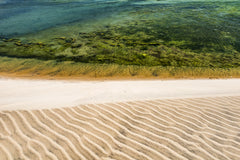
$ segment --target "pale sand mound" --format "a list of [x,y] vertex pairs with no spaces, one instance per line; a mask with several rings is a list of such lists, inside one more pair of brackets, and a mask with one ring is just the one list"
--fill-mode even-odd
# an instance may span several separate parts
[[64,107],[77,106],[82,104],[103,103],[130,101],[138,100],[151,99],[181,98],[185,98],[217,96],[240,96],[240,79],[202,80],[170,80],[166,81],[156,80],[120,81],[69,81],[47,80],[30,80],[12,79],[0,78],[0,110],[36,109],[44,109]]
[[117,103],[101,104],[84,105],[77,107],[39,110],[33,111],[27,110],[17,111],[0,111],[0,160],[11,159],[40,159],[44,160],[51,159],[55,160],[60,159],[64,160],[71,159],[77,160],[80,159],[106,159],[104,160],[115,159],[123,160],[132,159],[152,159],[156,160],[165,159],[200,159],[204,160],[219,159],[225,160],[230,159],[240,160],[240,96],[224,96],[226,97],[195,98],[167,100],[139,101]]

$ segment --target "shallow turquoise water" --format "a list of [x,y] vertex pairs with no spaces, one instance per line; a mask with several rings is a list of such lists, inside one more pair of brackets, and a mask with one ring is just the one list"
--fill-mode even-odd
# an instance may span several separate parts
[[[0,48],[0,56],[22,57],[33,58],[71,60],[83,62],[115,63],[122,64],[153,65],[175,65],[180,66],[184,65],[205,66],[236,66],[240,65],[240,0],[2,0],[0,3]],[[206,62],[202,62],[204,57],[210,57]],[[165,48],[166,52],[162,53],[159,48]],[[188,59],[189,63],[185,63]]]
[[[142,8],[148,8],[159,6],[160,8],[166,6],[173,5],[174,6],[182,5],[186,5],[185,9],[189,14],[189,9],[192,9],[192,13],[197,11],[206,10],[206,6],[211,2],[216,2],[216,7],[223,5],[219,3],[225,3],[225,5],[229,5],[229,3],[236,3],[235,5],[239,8],[239,2],[234,0],[180,0],[137,0],[51,0],[0,0],[0,35],[7,36],[19,35],[24,34],[36,32],[53,27],[74,23],[82,23],[86,24],[90,21],[97,20],[103,18],[116,16],[116,19],[127,18],[123,16],[118,16],[126,12],[131,12],[139,10]],[[160,14],[174,16],[168,10]],[[208,11],[212,12],[211,11],[213,4],[210,3]],[[179,8],[176,8],[176,12],[178,12]],[[143,14],[139,11],[139,15]],[[177,20],[179,17],[174,17]],[[193,6],[197,4],[199,6]],[[224,11],[222,14],[224,15]],[[172,19],[174,18],[170,17]]]
[[91,0],[61,3],[53,2],[47,2],[29,1],[20,0],[16,1],[11,1],[8,3],[4,3],[0,5],[0,34],[8,36],[23,34],[31,33],[58,26],[71,23],[78,22],[86,23],[90,20],[98,19],[102,17],[109,16],[113,14],[117,14],[117,12],[123,9],[123,4],[120,2],[116,2],[110,3],[113,1],[93,1]]

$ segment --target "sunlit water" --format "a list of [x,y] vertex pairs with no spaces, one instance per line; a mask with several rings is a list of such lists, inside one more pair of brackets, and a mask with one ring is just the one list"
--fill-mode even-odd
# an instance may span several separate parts
[[0,16],[0,33],[7,36],[18,35],[32,33],[53,27],[74,23],[74,22],[87,23],[90,21],[97,20],[105,17],[112,16],[125,8],[122,6],[129,6],[126,4],[122,4],[122,2],[106,1],[95,1],[90,0],[80,1],[67,2],[61,1],[52,2],[32,1],[26,1],[22,0],[12,1],[1,1]]
[[[101,24],[101,20],[104,21],[104,19],[111,18],[116,20],[119,19],[123,19],[127,17],[126,12],[131,12],[137,10],[140,8],[148,8],[154,6],[152,5],[161,7],[165,5],[179,5],[179,3],[190,3],[185,5],[191,7],[192,4],[197,3],[202,3],[203,6],[210,2],[216,2],[216,6],[220,2],[226,2],[226,4],[238,1],[226,0],[0,0],[0,34],[6,36],[20,35],[25,34],[37,32],[43,30],[54,27],[58,27],[63,25],[75,23],[77,22],[85,25],[94,21],[100,20],[99,25]],[[167,10],[162,14],[169,14]],[[199,6],[198,10],[204,9]],[[190,8],[186,7],[186,10],[192,9]],[[192,10],[197,7],[193,6]],[[128,18],[132,17],[130,14]],[[240,5],[237,2],[236,5]],[[194,9],[192,12],[196,12]]]
[[[59,57],[60,52],[64,52],[61,56],[69,58],[74,55],[78,59],[68,59],[71,60],[85,62],[80,56],[84,54],[95,54],[89,62],[101,61],[101,63],[117,61],[114,57],[131,50],[131,54],[135,57],[126,61],[135,61],[136,58],[144,59],[146,53],[150,55],[149,59],[138,64],[152,64],[151,59],[155,58],[156,62],[154,65],[176,65],[169,62],[165,64],[156,59],[162,59],[157,47],[161,45],[168,47],[174,46],[186,52],[191,51],[198,53],[226,53],[230,54],[236,58],[235,54],[240,52],[240,0],[0,0],[0,37],[4,43],[2,46],[8,49],[0,50],[0,54],[15,57],[22,57],[19,52],[28,53],[25,57],[32,58],[40,57],[32,52],[41,49],[37,54],[41,54],[41,58],[46,59]],[[197,66],[206,66],[198,62],[189,62]],[[18,53],[12,49],[12,47],[17,47]],[[96,58],[96,55],[104,55],[104,58],[100,57]],[[105,57],[111,53],[113,58]],[[10,42],[9,38],[18,38]],[[51,56],[45,54],[51,50]],[[83,42],[80,44],[72,44],[79,41]],[[179,66],[184,64],[180,63],[176,60]],[[101,50],[101,54],[96,52]],[[136,53],[141,54],[136,57]],[[122,57],[125,61],[127,57]],[[65,40],[60,42],[59,39]],[[199,61],[200,57],[195,60]]]

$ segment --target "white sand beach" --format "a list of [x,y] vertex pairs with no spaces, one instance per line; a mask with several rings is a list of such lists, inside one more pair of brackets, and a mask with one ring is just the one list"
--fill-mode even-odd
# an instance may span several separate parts
[[110,160],[114,159],[123,160],[168,160],[172,159],[187,160],[191,159],[204,160],[240,160],[240,79],[214,80],[181,80],[161,81],[157,80],[141,81],[68,81],[42,80],[26,80],[1,78],[0,83],[0,160],[7,160],[19,159],[28,160]]
[[0,78],[0,110],[32,109],[54,108],[75,106],[83,104],[115,102],[151,99],[178,98],[219,96],[240,95],[240,79],[210,80],[206,79],[202,80],[145,80],[123,81],[78,81],[44,80],[32,80],[14,79]]

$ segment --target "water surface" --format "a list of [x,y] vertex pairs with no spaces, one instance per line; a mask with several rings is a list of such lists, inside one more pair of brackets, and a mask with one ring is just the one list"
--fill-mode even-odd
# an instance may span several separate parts
[[183,66],[206,66],[231,67],[240,65],[240,2],[236,0],[51,0],[2,0],[0,3],[0,56],[19,57],[24,57],[31,58],[50,59],[69,60],[77,62],[98,63],[110,63],[144,65]]

